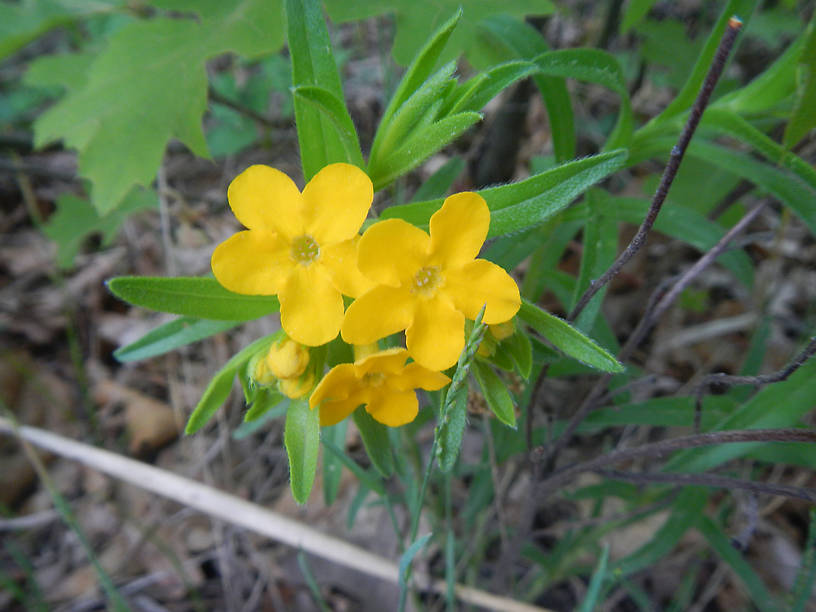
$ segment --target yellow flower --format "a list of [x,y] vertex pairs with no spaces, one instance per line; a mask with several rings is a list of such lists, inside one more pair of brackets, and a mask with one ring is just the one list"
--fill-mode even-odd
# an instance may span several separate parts
[[290,337],[303,345],[316,346],[331,341],[340,329],[344,311],[342,294],[355,297],[371,286],[354,265],[358,232],[373,199],[373,184],[363,171],[352,165],[339,163],[327,166],[315,175],[301,193],[293,181],[283,173],[271,167],[260,165],[251,166],[234,179],[228,189],[229,204],[237,218],[248,230],[237,233],[216,248],[211,259],[214,276],[226,288],[237,293],[253,295],[278,295],[281,305],[281,325]]
[[419,411],[415,389],[437,390],[449,383],[450,379],[443,374],[429,370],[416,363],[405,364],[409,352],[403,348],[393,348],[375,353],[351,363],[340,364],[331,369],[321,381],[309,399],[312,410],[320,405],[320,425],[327,426],[340,422],[361,405],[365,405],[366,411],[377,421],[391,427],[396,427],[413,421]]
[[430,235],[405,221],[392,219],[376,223],[365,232],[358,245],[358,264],[361,272],[378,285],[362,295],[348,308],[341,330],[343,339],[348,343],[365,344],[405,329],[407,348],[415,362],[434,370],[442,370],[455,364],[464,346],[464,318],[475,319],[482,306],[487,305],[482,320],[490,325],[509,321],[520,308],[520,295],[516,283],[501,267],[482,259],[475,259],[486,237],[490,221],[489,210],[483,198],[475,193],[468,192],[451,195],[430,219]]
[[292,399],[298,399],[305,396],[314,388],[315,380],[314,372],[310,370],[303,375],[298,377],[282,379],[278,380],[278,388],[284,395]]

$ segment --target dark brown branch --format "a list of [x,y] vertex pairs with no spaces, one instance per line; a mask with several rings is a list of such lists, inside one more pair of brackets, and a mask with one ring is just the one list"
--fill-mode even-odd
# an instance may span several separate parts
[[[730,242],[749,225],[764,208],[764,201],[750,211],[736,224],[707,252],[677,280],[675,284],[664,294],[664,285],[659,286],[649,299],[645,313],[616,358],[622,362],[627,360],[644,339],[662,314],[672,305],[686,287],[721,254],[727,249]],[[563,432],[546,450],[544,457],[548,459],[555,456],[568,442],[577,429],[602,396],[612,375],[606,373],[594,386],[584,401],[573,414]]]
[[210,100],[227,107],[255,121],[255,122],[268,129],[275,130],[291,127],[292,123],[291,119],[276,121],[267,117],[248,107],[232,100],[220,94],[214,88],[209,88],[208,95]]
[[605,469],[612,465],[643,458],[663,457],[675,451],[704,446],[745,442],[816,442],[816,432],[804,429],[758,429],[754,430],[738,430],[706,433],[674,438],[632,448],[613,451],[586,462],[569,466],[555,472],[539,484],[536,493],[540,500],[545,498],[561,486],[581,473],[592,472]]
[[723,373],[716,373],[708,375],[697,385],[694,395],[695,399],[694,431],[699,433],[702,411],[702,402],[705,391],[713,385],[723,386],[750,385],[756,387],[768,384],[784,381],[807,361],[812,355],[816,354],[816,336],[814,336],[807,345],[786,367],[773,373],[763,375],[751,376],[728,375]]
[[573,322],[596,293],[616,276],[624,265],[642,248],[664,202],[691,139],[698,125],[712,93],[743,23],[734,16],[729,21],[702,87],[690,111],[689,116],[677,144],[672,148],[670,156],[646,217],[630,243],[605,273],[599,278],[593,281],[581,297],[567,318]]
[[747,490],[755,493],[781,496],[805,500],[816,503],[816,490],[808,488],[760,482],[708,474],[671,473],[655,472],[638,473],[599,469],[594,472],[607,478],[639,484],[661,483],[685,486],[697,485],[718,488]]

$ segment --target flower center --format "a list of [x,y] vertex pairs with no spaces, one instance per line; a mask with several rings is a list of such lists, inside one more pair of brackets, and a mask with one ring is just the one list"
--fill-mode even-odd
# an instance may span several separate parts
[[433,295],[442,282],[442,278],[441,271],[439,266],[428,266],[420,269],[414,276],[411,291],[422,295],[428,297]]
[[384,382],[386,378],[385,374],[381,372],[369,372],[363,375],[363,381],[366,386],[373,387],[377,387],[381,386]]
[[310,235],[304,235],[293,239],[291,246],[291,256],[294,261],[303,265],[308,265],[312,263],[319,257],[320,251],[320,247]]

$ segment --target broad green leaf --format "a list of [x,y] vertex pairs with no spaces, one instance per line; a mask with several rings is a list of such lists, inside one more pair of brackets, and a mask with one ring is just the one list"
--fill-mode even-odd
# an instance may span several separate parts
[[89,202],[71,195],[60,196],[56,201],[56,212],[50,216],[43,229],[45,234],[57,244],[56,263],[62,268],[69,268],[73,266],[75,257],[79,252],[86,238],[91,234],[100,233],[102,237],[102,246],[108,246],[116,236],[121,225],[129,216],[141,210],[156,209],[159,201],[152,190],[134,189],[126,196],[119,209],[103,215],[99,214]]
[[[319,0],[285,0],[288,45],[292,64],[293,87],[314,86],[324,88],[342,105],[343,95],[341,82],[337,69],[328,32]],[[301,160],[304,176],[307,182],[322,168],[331,163],[348,161],[340,131],[332,121],[319,110],[301,98],[295,97],[294,106]]]
[[392,52],[395,60],[402,65],[407,65],[426,41],[428,33],[447,21],[461,8],[462,16],[440,61],[445,62],[454,58],[463,50],[470,56],[469,51],[477,43],[478,23],[490,15],[502,13],[522,17],[529,15],[548,15],[556,9],[550,0],[508,0],[501,2],[462,2],[458,0],[356,0],[352,2],[345,0],[326,0],[327,11],[334,22],[354,21],[386,13],[395,14],[397,31]]
[[142,360],[161,355],[176,349],[199,341],[230,329],[240,324],[240,321],[217,321],[187,317],[181,317],[153,329],[138,340],[116,350],[113,354],[116,359],[124,363]]
[[368,412],[362,407],[358,407],[353,414],[353,419],[359,431],[368,456],[376,470],[385,478],[390,477],[394,469],[391,446],[386,426],[374,420]]
[[783,140],[786,148],[790,148],[796,144],[812,129],[816,126],[816,16],[813,16],[805,36],[805,42],[798,64],[797,83],[798,81],[796,100],[792,114],[786,126]]
[[481,113],[471,112],[463,112],[443,118],[422,129],[411,135],[407,141],[385,158],[376,161],[376,166],[369,166],[369,174],[374,185],[375,192],[388,185],[395,179],[411,170],[433,154],[454,140],[466,130],[482,118]]
[[604,147],[606,151],[627,147],[631,141],[634,124],[629,94],[620,64],[615,57],[603,50],[583,48],[552,51],[545,52],[533,59],[544,75],[569,78],[597,83],[615,91],[620,99],[620,108],[617,122]]
[[[334,502],[338,494],[342,472],[342,464],[335,454],[324,455],[322,463],[323,467],[323,482],[324,502],[328,507]],[[345,441],[348,419],[344,420],[332,426],[321,428],[321,440],[325,443],[328,439],[341,453],[345,445]]]
[[65,91],[73,91],[82,89],[86,85],[89,70],[95,58],[94,54],[88,52],[84,53],[68,53],[40,56],[30,63],[23,80],[25,84],[35,87],[50,88],[58,88]]
[[305,504],[311,491],[316,473],[320,441],[319,411],[310,409],[308,400],[295,400],[290,403],[286,417],[284,433],[284,440],[289,462],[290,474],[290,486],[293,497],[298,504]]
[[488,363],[476,359],[473,364],[473,373],[476,380],[490,409],[501,422],[514,429],[516,428],[516,420],[514,404],[505,384]]
[[721,559],[725,561],[741,582],[743,587],[750,595],[752,603],[761,611],[771,612],[780,610],[779,603],[771,595],[762,579],[745,559],[739,550],[732,544],[732,540],[723,531],[710,517],[702,513],[696,526],[711,547]]
[[685,84],[672,101],[659,115],[651,119],[643,129],[645,131],[668,119],[684,112],[691,106],[696,98],[714,57],[720,41],[732,16],[738,16],[746,26],[756,6],[758,0],[729,0],[707,40]]
[[73,0],[24,0],[20,2],[10,3],[6,2],[0,3],[0,59],[4,58],[29,42],[52,29],[95,14],[112,12],[126,4],[123,0],[100,0],[81,2]]
[[[530,25],[521,20],[508,15],[493,15],[481,23],[478,41],[470,55],[472,59],[477,51],[485,56],[480,64],[489,65],[515,59],[524,59],[531,60],[550,49],[541,34]],[[533,79],[541,94],[547,110],[556,160],[562,163],[575,157],[576,141],[573,110],[565,78],[535,74]]]
[[[520,231],[540,224],[567,206],[570,202],[593,184],[605,178],[623,166],[627,155],[625,150],[604,153],[570,162],[516,183],[477,191],[485,199],[491,211],[491,222],[488,238],[495,237]],[[442,206],[442,199],[391,207],[383,211],[382,218],[402,218],[417,226],[427,228],[430,216]]]
[[214,278],[182,277],[125,277],[112,278],[107,283],[108,289],[117,297],[133,305],[164,312],[199,318],[229,321],[243,321],[255,319],[279,311],[279,301],[273,296],[253,296],[237,294],[226,290]]
[[277,50],[283,41],[279,3],[265,0],[245,0],[235,3],[219,3],[202,12],[198,19],[157,17],[128,24],[111,35],[105,48],[90,65],[86,85],[71,92],[38,118],[35,124],[35,143],[39,146],[58,140],[79,151],[79,175],[92,181],[93,206],[103,214],[115,208],[134,185],[149,185],[154,178],[168,140],[176,137],[197,155],[208,156],[201,123],[207,100],[207,79],[205,64],[211,58],[227,52],[255,56]]
[[627,5],[621,21],[620,30],[621,35],[627,33],[632,27],[636,25],[647,15],[649,11],[656,2],[656,0],[630,0]]
[[578,330],[571,326],[565,321],[541,309],[524,299],[518,316],[557,348],[569,356],[591,367],[608,372],[622,372],[625,368],[608,352]]
[[330,92],[322,87],[312,86],[301,86],[293,88],[293,95],[313,105],[325,115],[334,125],[340,138],[346,157],[347,162],[360,167],[364,166],[363,160],[357,133],[345,104],[338,99]]
[[463,171],[465,166],[465,161],[460,157],[454,157],[449,160],[421,185],[414,194],[412,200],[417,201],[443,197],[448,193],[455,181]]
[[234,379],[239,369],[245,366],[248,361],[256,354],[268,348],[279,334],[272,334],[254,341],[231,358],[211,379],[199,402],[189,418],[184,432],[189,435],[193,434],[203,427],[227,399],[232,388]]

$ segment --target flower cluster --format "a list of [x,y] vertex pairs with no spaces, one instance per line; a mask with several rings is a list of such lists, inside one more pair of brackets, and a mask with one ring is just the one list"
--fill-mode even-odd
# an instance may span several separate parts
[[[393,427],[413,421],[419,409],[414,389],[440,390],[450,379],[440,372],[454,365],[464,346],[465,319],[474,319],[484,305],[483,322],[494,326],[511,320],[520,307],[519,288],[503,268],[477,257],[488,233],[490,212],[482,197],[471,191],[450,196],[430,220],[429,233],[397,218],[373,223],[362,236],[358,235],[373,200],[373,185],[365,173],[353,165],[338,163],[324,167],[300,192],[290,178],[273,167],[253,165],[233,180],[228,191],[229,204],[238,219],[246,228],[219,245],[211,258],[215,278],[230,291],[253,295],[277,295],[280,301],[281,325],[293,345],[318,346],[332,341],[339,333],[348,345],[370,345],[404,330],[407,348],[389,349],[358,357],[354,363],[339,364],[326,374],[311,394],[310,407],[320,407],[321,425],[337,423],[362,404],[377,421]],[[265,360],[269,372],[280,381],[288,378],[275,373],[272,363],[276,358],[286,366],[296,365],[295,349],[283,344]],[[297,378],[303,396],[313,389],[314,378],[303,392],[303,366]],[[355,300],[344,311],[343,295]],[[256,380],[268,371],[255,369]]]

